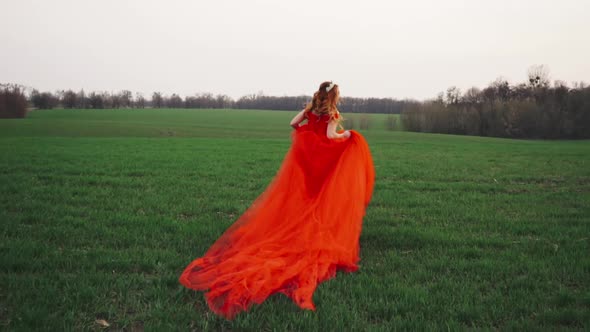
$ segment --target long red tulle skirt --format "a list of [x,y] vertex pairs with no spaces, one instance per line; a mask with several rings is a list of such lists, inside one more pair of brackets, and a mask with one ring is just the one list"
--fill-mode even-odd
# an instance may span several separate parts
[[313,131],[303,129],[293,131],[293,141],[280,169],[272,182],[246,211],[210,248],[205,254],[188,265],[178,280],[187,288],[206,291],[207,304],[214,312],[229,319],[241,311],[245,311],[254,303],[260,304],[270,295],[279,292],[287,295],[301,308],[315,310],[312,297],[318,284],[335,276],[337,270],[356,271],[359,258],[359,239],[365,210],[371,198],[375,174],[369,148],[363,136],[352,129],[350,139],[331,140]]

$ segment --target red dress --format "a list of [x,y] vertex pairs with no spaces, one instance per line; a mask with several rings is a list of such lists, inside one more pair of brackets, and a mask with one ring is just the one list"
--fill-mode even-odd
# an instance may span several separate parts
[[318,284],[335,276],[337,270],[356,271],[359,258],[359,239],[363,218],[373,190],[375,173],[368,145],[362,135],[352,129],[350,139],[327,139],[326,132],[329,117],[308,113],[308,122],[292,132],[292,144],[277,174],[266,189],[234,224],[213,244],[203,257],[197,258],[186,267],[179,280],[187,288],[204,291],[209,307],[216,313],[230,319],[236,314],[247,309],[254,303],[260,304],[270,295],[279,292],[287,295],[301,308],[315,310],[312,297]]

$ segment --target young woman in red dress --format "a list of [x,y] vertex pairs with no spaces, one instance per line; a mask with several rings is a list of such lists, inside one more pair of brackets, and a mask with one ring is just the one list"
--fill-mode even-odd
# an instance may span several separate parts
[[331,82],[323,82],[308,105],[292,119],[292,144],[272,182],[236,222],[217,240],[203,256],[191,262],[181,275],[179,281],[187,288],[204,291],[209,307],[216,313],[230,319],[237,313],[247,310],[254,303],[259,304],[272,294],[281,293],[288,295],[300,308],[314,310],[313,294],[318,284],[335,276],[337,269],[350,272],[358,270],[359,252],[359,239],[364,215],[373,191],[375,173],[369,147],[361,134],[353,130],[337,130],[342,119],[336,106],[340,97],[339,86]]

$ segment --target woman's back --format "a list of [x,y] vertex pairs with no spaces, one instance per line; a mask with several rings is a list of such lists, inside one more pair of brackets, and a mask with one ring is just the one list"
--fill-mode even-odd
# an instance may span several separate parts
[[327,133],[327,129],[330,119],[330,114],[319,114],[319,115],[311,111],[307,113],[307,123],[301,126],[300,125],[300,129],[312,131],[326,138]]

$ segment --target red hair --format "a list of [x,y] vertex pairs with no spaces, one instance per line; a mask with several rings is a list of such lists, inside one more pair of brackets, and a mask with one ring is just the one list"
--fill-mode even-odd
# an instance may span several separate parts
[[[324,81],[320,86],[317,92],[314,93],[312,101],[305,106],[305,111],[308,112],[312,111],[318,114],[323,115],[328,114],[331,120],[335,119],[340,122],[339,112],[336,106],[339,101],[340,95],[339,89],[338,85],[334,84],[330,81]],[[332,85],[333,84],[332,88],[327,92],[327,88]]]

